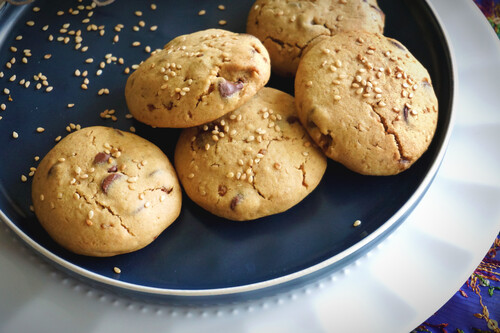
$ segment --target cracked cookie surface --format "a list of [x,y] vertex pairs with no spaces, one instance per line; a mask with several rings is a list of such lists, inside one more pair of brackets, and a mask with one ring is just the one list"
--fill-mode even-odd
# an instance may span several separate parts
[[188,196],[200,206],[216,215],[232,220],[251,220],[285,211],[301,201],[318,185],[326,169],[326,158],[313,142],[298,120],[292,95],[270,88],[264,88],[245,105],[232,112],[210,123],[197,127],[183,130],[175,150],[175,164],[179,174],[179,178]]
[[138,120],[152,126],[159,127],[182,128],[195,126],[212,121],[237,108],[258,92],[270,79],[270,61],[268,52],[256,37],[245,34],[239,34],[219,29],[210,29],[176,37],[161,50],[154,53],[131,74],[126,84],[125,95],[128,107],[132,115]]
[[44,228],[55,241],[67,249],[78,254],[103,257],[135,251],[149,244],[179,216],[181,207],[181,189],[173,166],[160,149],[150,142],[136,135],[111,128],[96,126],[82,129],[69,135],[62,140],[43,158],[34,176],[32,187],[32,199],[36,215]]
[[309,43],[319,36],[332,36],[341,31],[362,30],[378,33],[383,33],[385,19],[385,15],[379,7],[376,0],[314,0],[301,1],[281,0],[257,0],[250,11],[247,21],[247,32],[258,37],[263,43],[269,52],[271,58],[272,70],[280,75],[289,76],[295,75],[301,55]]
[[408,169],[427,149],[434,135],[438,118],[438,103],[428,72],[410,52],[398,41],[376,34],[353,32],[346,32],[320,41],[309,49],[302,59],[298,69],[295,81],[296,104],[300,119],[316,143],[322,148],[326,155],[358,173],[370,175],[392,175]]

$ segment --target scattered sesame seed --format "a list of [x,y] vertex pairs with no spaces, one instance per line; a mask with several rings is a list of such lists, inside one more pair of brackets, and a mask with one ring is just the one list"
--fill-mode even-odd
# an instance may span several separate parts
[[157,5],[153,3],[153,5],[152,3],[150,7],[151,9],[152,10],[156,10],[157,9]]
[[121,269],[117,267],[114,267],[113,270],[116,274],[120,274],[121,273]]
[[28,26],[34,26],[35,24],[35,22],[30,20],[31,21],[27,21],[26,24]]
[[141,17],[143,15],[142,11],[135,11],[134,14],[139,17]]
[[6,109],[6,104],[2,103],[0,106],[0,109],[3,111],[7,110]]
[[356,220],[353,224],[354,227],[357,227],[361,225],[361,221],[360,220]]
[[12,133],[12,137],[15,139],[16,139],[20,136],[19,135],[17,132],[13,131]]
[[141,45],[142,44],[138,41],[134,41],[132,44],[132,46],[136,47]]
[[88,58],[84,61],[87,63],[93,63],[94,59],[92,58]]
[[198,14],[200,16],[205,15],[206,14],[206,10],[203,10],[203,9],[199,11]]
[[4,92],[5,95],[9,95],[10,94],[10,90],[8,88],[4,88],[3,92]]
[[25,175],[21,175],[21,180],[22,182],[26,182],[27,181],[27,177]]
[[150,27],[150,31],[156,31],[158,28],[158,26],[156,25],[154,25]]
[[54,89],[53,88],[52,86],[48,86],[46,89],[46,92],[50,92]]
[[218,24],[222,26],[226,25],[227,23],[227,21],[225,20],[219,20]]
[[218,4],[218,9],[221,10],[225,10],[225,6],[221,4],[219,6]]
[[41,133],[45,131],[46,130],[42,127],[39,127],[35,130],[39,133]]

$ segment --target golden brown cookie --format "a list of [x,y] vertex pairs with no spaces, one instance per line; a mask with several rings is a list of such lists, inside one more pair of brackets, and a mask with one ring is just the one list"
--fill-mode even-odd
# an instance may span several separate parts
[[257,0],[250,11],[247,22],[247,32],[258,37],[263,43],[269,52],[271,58],[272,70],[280,75],[289,76],[295,75],[301,55],[309,43],[319,36],[332,36],[341,31],[364,30],[370,32],[383,33],[385,19],[385,15],[379,7],[376,0],[346,0],[334,1],[330,0],[302,1],[267,0]]
[[176,37],[161,50],[156,52],[140,65],[138,69],[130,75],[125,88],[125,96],[129,110],[136,119],[152,126],[182,128],[195,126],[212,121],[237,108],[253,96],[268,82],[270,75],[270,62],[268,52],[259,40],[252,35],[240,34],[218,29],[210,29]]
[[427,149],[433,137],[436,128],[438,116],[438,103],[428,72],[410,52],[399,42],[379,34],[348,32],[324,39],[309,49],[300,62],[295,81],[296,104],[301,121],[317,144],[321,147],[327,156],[343,164],[350,169],[362,174],[373,175],[393,175],[409,168]]
[[149,244],[178,217],[181,207],[181,190],[174,168],[161,150],[150,142],[133,134],[110,128],[97,126],[82,129],[69,135],[58,143],[42,160],[34,176],[32,188],[32,198],[35,212],[41,224],[53,239],[68,250],[78,254],[103,257],[135,251]]
[[232,220],[250,220],[285,211],[301,201],[318,185],[326,169],[326,159],[320,150],[315,146],[298,120],[292,96],[271,88],[263,88],[257,95],[238,109],[210,123],[183,131],[176,147],[175,164],[182,184],[188,196],[200,206],[216,215]]

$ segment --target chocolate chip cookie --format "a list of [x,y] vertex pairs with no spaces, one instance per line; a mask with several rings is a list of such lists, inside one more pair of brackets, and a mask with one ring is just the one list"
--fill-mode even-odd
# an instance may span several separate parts
[[254,95],[268,82],[270,75],[270,62],[268,52],[259,40],[254,36],[235,33],[219,29],[210,29],[176,37],[161,50],[156,52],[141,64],[136,71],[131,74],[126,84],[125,95],[128,107],[135,119],[155,127],[163,127],[182,128],[195,126],[212,121],[242,105]]
[[32,199],[36,215],[44,228],[55,241],[72,252],[90,256],[112,256],[137,250],[149,244],[178,217],[181,207],[181,190],[174,168],[161,150],[150,142],[136,135],[111,128],[95,126],[82,129],[69,135],[58,143],[42,160],[34,176],[32,187]]
[[280,75],[289,76],[295,75],[301,55],[309,43],[319,36],[332,36],[341,31],[362,30],[379,33],[383,33],[385,19],[385,15],[379,7],[376,0],[345,0],[335,1],[329,0],[303,1],[257,0],[250,11],[247,22],[247,32],[258,37],[263,43],[269,52],[271,58],[272,70]]
[[326,169],[326,158],[311,140],[298,119],[292,95],[270,88],[263,88],[256,96],[236,110],[210,123],[193,128],[186,129],[182,132],[175,151],[175,163],[179,178],[188,196],[200,206],[214,214],[232,220],[251,220],[285,211],[304,199],[319,183]]
[[434,135],[438,118],[438,103],[429,74],[425,68],[400,42],[382,35],[363,32],[347,32],[323,39],[309,49],[300,62],[295,81],[296,104],[301,121],[317,144],[321,147],[327,156],[343,164],[350,169],[362,174],[373,175],[393,175],[409,168],[427,149]]

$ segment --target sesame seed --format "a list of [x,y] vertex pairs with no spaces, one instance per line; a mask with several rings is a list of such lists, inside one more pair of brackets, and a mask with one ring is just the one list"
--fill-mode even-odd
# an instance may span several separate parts
[[152,10],[156,10],[157,9],[157,5],[153,3],[153,5],[152,3],[150,7],[151,9]]
[[341,100],[341,96],[339,95],[335,95],[334,98],[335,101],[337,101]]
[[139,17],[141,17],[143,15],[142,11],[135,11],[134,14]]
[[21,175],[21,180],[22,182],[26,182],[27,181],[27,177],[25,175]]
[[138,41],[134,41],[132,44],[132,46],[136,47],[141,45],[142,44]]
[[354,227],[357,227],[361,225],[361,221],[360,220],[356,220],[353,224]]
[[119,40],[119,36],[117,35],[115,35],[113,39],[113,42],[117,43]]
[[43,201],[44,201],[45,198],[43,194],[40,195],[40,200]]
[[158,28],[158,26],[156,25],[154,25],[150,27],[150,31],[156,31]]
[[226,25],[227,23],[227,21],[225,20],[219,20],[218,24],[222,26]]
[[113,270],[116,274],[120,274],[121,273],[121,269],[117,267],[114,267]]
[[92,58],[88,58],[84,61],[87,63],[93,63],[94,59]]
[[81,89],[85,90],[89,89],[88,88],[86,84],[81,84]]
[[53,88],[52,86],[48,86],[46,89],[46,92],[50,92],[54,89]]
[[21,35],[17,35],[19,36],[15,36],[17,37],[15,38],[17,41],[22,40],[23,36]]
[[8,88],[4,88],[3,92],[4,92],[5,95],[9,95],[10,94],[10,90]]
[[78,76],[82,75],[81,74],[80,70],[76,69],[74,73],[74,75],[78,77]]
[[206,11],[205,10],[201,10],[198,12],[198,16],[199,14],[201,16],[206,14]]
[[6,109],[6,104],[2,103],[0,106],[0,109],[3,111],[7,110]]
[[92,210],[91,209],[88,213],[88,218],[91,219],[94,217],[94,211]]
[[26,24],[28,26],[34,26],[35,24],[35,22],[30,20],[31,21],[27,21]]

